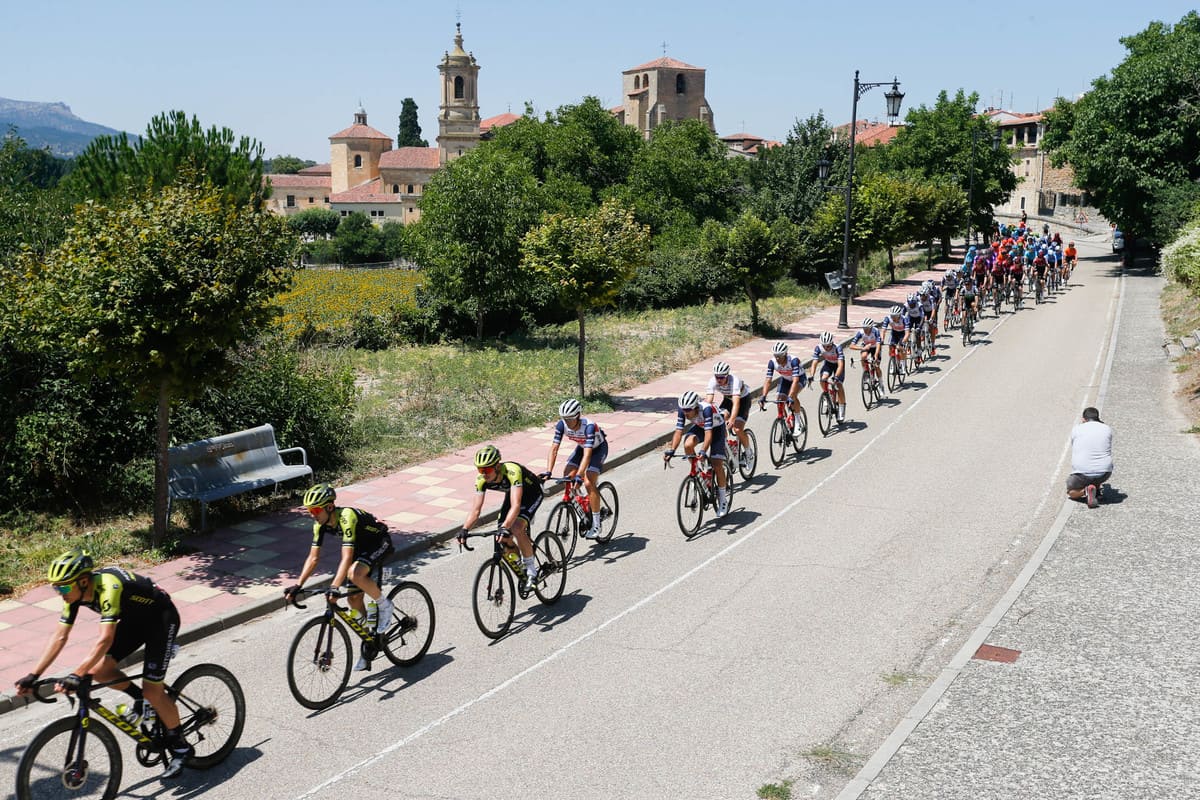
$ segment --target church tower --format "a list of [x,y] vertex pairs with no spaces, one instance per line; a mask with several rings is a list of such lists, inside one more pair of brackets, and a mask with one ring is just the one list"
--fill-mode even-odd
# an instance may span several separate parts
[[460,22],[456,26],[455,46],[453,51],[447,52],[438,68],[441,75],[442,90],[439,117],[439,133],[437,137],[440,164],[444,164],[478,145],[480,140],[480,121],[477,82],[479,67],[473,55],[464,50]]

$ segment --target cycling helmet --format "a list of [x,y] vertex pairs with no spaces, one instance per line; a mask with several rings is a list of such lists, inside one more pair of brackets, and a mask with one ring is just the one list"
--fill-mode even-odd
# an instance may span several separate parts
[[865,317],[862,323],[862,328],[870,328],[875,326],[875,321],[870,317]]
[[582,410],[580,402],[573,397],[562,402],[559,408],[559,415],[562,419],[566,419],[580,416]]
[[932,280],[927,279],[922,283],[921,288],[928,289],[932,288],[933,284]]
[[336,492],[330,484],[326,483],[322,483],[313,486],[307,490],[303,498],[303,505],[307,507],[324,507],[334,504],[336,497]]
[[698,407],[700,403],[700,399],[697,393],[689,390],[681,394],[678,399],[678,405],[679,409],[684,410],[694,409]]
[[915,305],[918,301],[918,296],[915,294],[909,294],[907,298],[908,305]]
[[947,268],[945,272],[946,277],[951,277],[955,274],[955,270],[952,268]]
[[822,333],[820,337],[820,341],[821,345],[827,347],[833,344],[834,339],[833,334],[827,331]]
[[788,346],[786,342],[780,341],[774,345],[773,352],[776,355],[786,355],[788,352]]
[[899,316],[903,314],[904,310],[902,306],[897,304],[892,306],[889,313],[893,316]]
[[74,582],[77,578],[86,573],[90,573],[94,568],[94,562],[91,556],[84,550],[76,548],[62,554],[50,564],[47,574],[48,581],[55,584],[64,584]]
[[717,361],[713,367],[713,374],[717,377],[722,377],[729,376],[731,369],[729,364],[723,361]]
[[493,445],[486,445],[475,453],[474,462],[475,466],[479,469],[493,467],[500,463],[501,459],[500,451]]

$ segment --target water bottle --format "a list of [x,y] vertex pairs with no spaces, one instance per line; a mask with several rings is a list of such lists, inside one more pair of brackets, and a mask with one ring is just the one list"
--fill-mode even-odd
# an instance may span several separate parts
[[378,606],[376,601],[372,599],[368,599],[366,605],[366,612],[367,626],[369,630],[374,630],[377,624],[378,618]]
[[524,577],[524,565],[519,555],[515,550],[506,552],[504,556],[515,573],[520,577]]

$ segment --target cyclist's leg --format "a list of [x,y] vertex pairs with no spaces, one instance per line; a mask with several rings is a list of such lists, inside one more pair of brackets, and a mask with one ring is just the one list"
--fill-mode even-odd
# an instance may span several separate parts
[[599,477],[608,453],[608,441],[593,449],[587,469],[582,477],[584,487],[587,492],[594,519],[598,518],[601,501],[598,489]]
[[[144,637],[139,637],[144,644],[142,693],[145,699],[154,709],[163,727],[170,733],[180,726],[180,716],[176,703],[166,691],[164,685],[167,669],[175,647],[175,641],[179,628],[179,614],[173,604],[169,604],[160,618],[143,628]],[[121,648],[113,647],[104,661],[105,668],[110,662],[114,672],[120,674],[116,667],[117,663],[129,655],[132,651],[125,652],[124,641]],[[112,679],[101,677],[101,680]]]

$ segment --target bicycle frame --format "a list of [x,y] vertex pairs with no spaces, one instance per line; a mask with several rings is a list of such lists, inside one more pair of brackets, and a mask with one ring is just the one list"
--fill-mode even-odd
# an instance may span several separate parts
[[[351,615],[351,608],[347,606],[328,604],[323,612],[327,622],[331,622],[335,615],[364,642],[376,644],[381,632],[373,631],[366,627],[367,621],[365,616],[360,618]],[[297,596],[325,594],[325,590],[315,589],[303,589],[297,592]],[[361,589],[355,586],[353,590],[335,593],[335,597],[342,598],[355,594],[363,593]],[[297,608],[304,609],[308,607],[294,600],[292,602]],[[325,637],[323,632],[318,642]]]

